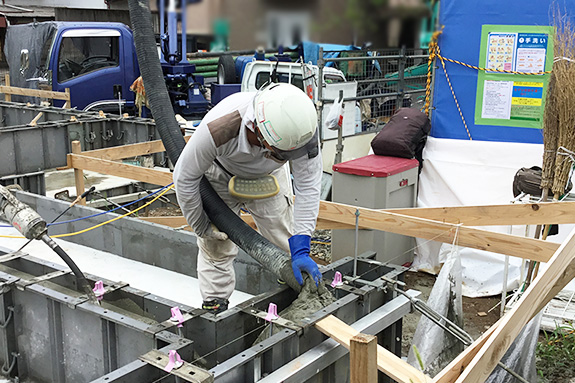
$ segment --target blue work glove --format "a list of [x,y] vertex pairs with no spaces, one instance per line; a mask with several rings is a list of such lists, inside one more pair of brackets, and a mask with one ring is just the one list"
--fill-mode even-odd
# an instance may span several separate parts
[[293,272],[296,280],[300,285],[303,285],[302,271],[307,272],[315,282],[317,286],[323,275],[319,271],[317,264],[309,256],[311,240],[311,237],[307,235],[295,235],[289,238],[289,243],[291,255],[291,260]]

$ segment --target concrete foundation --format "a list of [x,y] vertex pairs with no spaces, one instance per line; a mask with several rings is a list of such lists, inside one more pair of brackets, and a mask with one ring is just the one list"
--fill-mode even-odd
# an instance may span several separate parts
[[[276,279],[241,251],[235,264],[239,290],[255,296],[216,316],[192,306],[133,287],[121,281],[103,280],[108,291],[101,306],[93,305],[77,288],[74,276],[65,266],[23,253],[14,253],[5,246],[11,240],[2,238],[0,242],[0,283],[0,359],[4,372],[22,382],[157,382],[177,382],[176,377],[141,359],[155,348],[165,354],[175,349],[186,362],[192,362],[209,372],[211,378],[198,380],[189,375],[178,381],[253,382],[346,382],[349,378],[349,361],[345,349],[316,330],[312,324],[331,313],[362,331],[378,335],[380,344],[400,355],[401,319],[411,308],[408,300],[384,289],[380,276],[402,279],[403,268],[385,265],[368,258],[358,259],[358,279],[332,291],[338,301],[297,324],[286,324],[282,331],[259,343],[253,344],[266,323],[259,317],[272,301],[282,310],[295,299],[295,291],[277,284]],[[197,248],[193,234],[127,218],[77,236],[68,237],[70,241],[146,264],[194,276]],[[66,203],[22,192],[15,196],[35,208],[49,221],[67,207]],[[72,232],[108,220],[108,215],[51,227],[50,234]],[[321,269],[325,280],[331,280],[336,270],[349,277],[353,272],[353,261],[349,256]],[[78,205],[62,221],[83,217],[100,211]],[[179,306],[185,317],[183,327],[178,328],[170,320],[170,307]],[[83,269],[92,285],[101,277]],[[173,283],[169,280],[154,280],[149,283]],[[68,254],[74,259],[74,252],[71,246]]]

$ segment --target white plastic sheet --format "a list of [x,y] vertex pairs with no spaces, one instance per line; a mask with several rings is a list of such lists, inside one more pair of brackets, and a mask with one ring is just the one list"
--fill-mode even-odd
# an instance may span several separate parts
[[[422,316],[414,333],[413,344],[417,349],[422,361],[424,372],[433,377],[440,371],[463,350],[463,343],[426,317]],[[433,286],[427,304],[431,309],[445,317],[463,329],[463,317],[461,279],[462,275],[461,264],[461,259],[458,253],[458,247],[454,247],[452,252],[448,255],[446,261]],[[421,369],[413,348],[411,348],[408,355],[408,363],[417,368]]]
[[[424,164],[419,183],[418,207],[433,207],[508,204],[513,200],[512,187],[513,177],[519,168],[537,165],[542,166],[543,144],[532,144],[441,139],[429,137],[423,153]],[[462,247],[460,252],[463,275],[463,295],[472,297],[497,295],[502,292],[503,281],[504,255]],[[451,245],[418,239],[414,268],[437,274],[446,256],[450,251]],[[510,256],[508,290],[516,288],[519,282],[521,259]],[[510,227],[486,226],[480,228],[509,234]],[[514,226],[512,234],[525,236],[525,226]],[[562,239],[560,235],[548,238],[559,243]],[[560,234],[569,231],[560,227]]]

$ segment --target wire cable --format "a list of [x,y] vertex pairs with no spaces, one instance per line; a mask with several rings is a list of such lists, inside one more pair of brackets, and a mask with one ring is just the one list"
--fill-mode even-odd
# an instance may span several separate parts
[[[158,193],[162,192],[165,189],[174,184],[170,183],[154,192],[136,200],[117,207],[116,208],[91,215],[74,219],[63,221],[51,223],[47,224],[48,227],[53,226],[64,224],[71,223],[83,220],[100,216],[106,214],[114,212],[119,209],[127,207],[146,199],[151,197]],[[13,227],[10,225],[0,225],[0,227]]]
[[[100,227],[118,220],[127,216],[133,214],[142,209],[148,206],[154,202],[174,187],[173,183],[163,188],[166,189],[150,201],[138,208],[130,212],[101,223],[82,230],[76,231],[76,232],[60,234],[51,236],[53,238],[62,238],[82,234]],[[0,235],[0,238],[25,238],[22,236]]]

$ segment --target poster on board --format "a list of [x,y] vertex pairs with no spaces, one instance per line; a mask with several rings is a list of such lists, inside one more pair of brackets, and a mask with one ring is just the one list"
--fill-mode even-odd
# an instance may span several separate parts
[[483,25],[482,31],[479,66],[486,70],[480,70],[478,76],[475,115],[475,124],[535,128],[541,129],[542,125],[545,95],[549,76],[546,72],[551,70],[553,57],[553,28],[548,26]]

